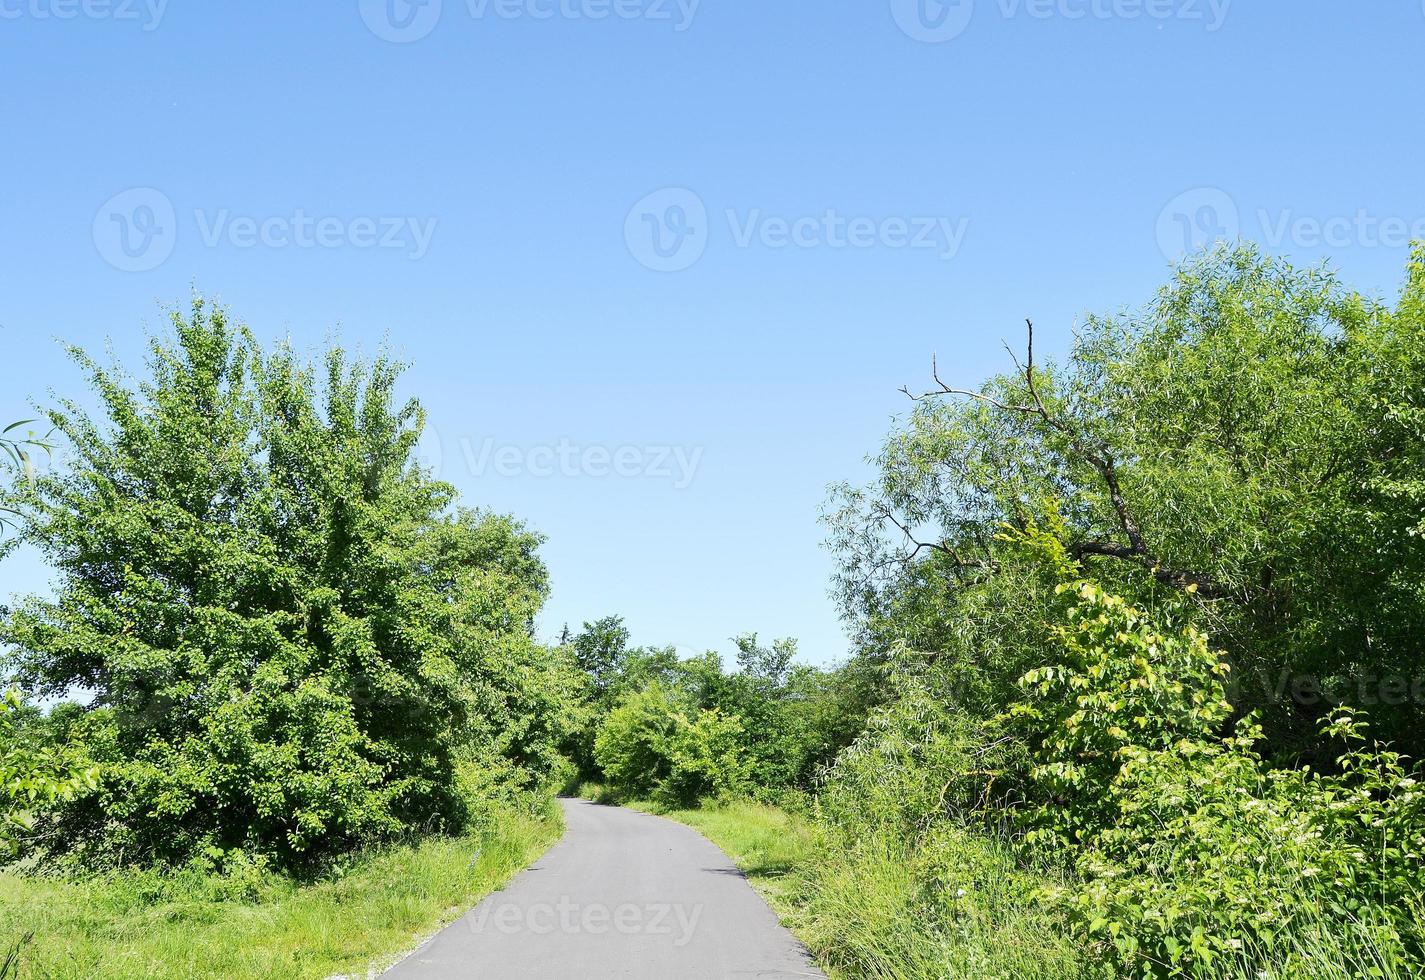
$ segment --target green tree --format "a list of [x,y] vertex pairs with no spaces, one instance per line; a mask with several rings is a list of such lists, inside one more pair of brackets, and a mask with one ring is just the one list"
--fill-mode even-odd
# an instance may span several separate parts
[[608,616],[591,623],[585,622],[582,629],[572,640],[575,657],[579,665],[590,677],[597,692],[604,693],[614,684],[622,670],[628,649],[629,632],[620,616]]
[[737,649],[737,661],[742,674],[751,679],[762,682],[774,689],[781,688],[785,683],[797,654],[797,640],[788,638],[775,640],[770,647],[758,645],[756,633],[747,633],[733,639]]
[[[740,768],[744,773],[748,790],[775,797],[788,789],[811,790],[821,768],[858,735],[871,705],[863,662],[827,672],[807,665],[795,665],[796,640],[782,638],[765,648],[751,632],[734,639],[739,669],[730,673],[715,650],[680,660],[674,648],[633,648],[620,654],[616,670],[608,673],[583,742],[587,749],[573,754],[589,760],[583,775],[628,783],[627,775],[614,776],[601,769],[595,738],[609,726],[629,723],[627,711],[614,720],[612,711],[640,702],[637,696],[655,688],[665,697],[674,698],[689,718],[701,718],[700,712],[713,712],[723,719],[740,719]],[[631,790],[635,795],[646,792],[665,775]],[[603,621],[621,626],[621,619]]]
[[385,358],[361,364],[335,348],[316,366],[283,347],[266,354],[247,331],[199,300],[150,346],[147,379],[131,387],[122,373],[73,350],[103,408],[98,419],[67,399],[47,416],[73,452],[74,466],[10,497],[25,514],[20,538],[41,549],[60,577],[55,599],[31,598],[0,624],[21,683],[48,697],[86,688],[94,698],[72,730],[103,769],[100,789],[57,809],[57,840],[93,854],[169,860],[242,848],[297,862],[420,827],[455,826],[466,814],[454,780],[459,759],[470,755],[532,766],[547,764],[549,739],[517,723],[548,679],[545,657],[528,632],[548,587],[535,536],[510,519],[455,508],[454,488],[433,480],[411,461],[424,418],[417,403],[395,401],[400,366]]
[[1087,319],[1063,365],[1036,358],[1033,343],[1013,371],[969,390],[936,381],[881,453],[879,483],[864,490],[843,489],[829,516],[833,542],[842,556],[838,590],[870,656],[909,655],[951,683],[961,704],[988,715],[1004,708],[1022,671],[1046,660],[1038,610],[1052,602],[1053,579],[996,540],[1001,527],[1055,526],[1081,572],[1133,601],[1155,606],[1176,594],[1190,597],[1194,619],[1217,635],[1234,667],[1232,697],[1240,713],[1257,709],[1277,750],[1317,752],[1320,722],[1340,701],[1366,702],[1385,734],[1425,748],[1425,712],[1398,692],[1421,673],[1419,637],[1425,630],[1425,539],[1421,526],[1425,456],[1425,250],[1416,250],[1395,309],[1352,292],[1326,269],[1301,270],[1242,246],[1219,249],[1185,265],[1151,305],[1139,312]]

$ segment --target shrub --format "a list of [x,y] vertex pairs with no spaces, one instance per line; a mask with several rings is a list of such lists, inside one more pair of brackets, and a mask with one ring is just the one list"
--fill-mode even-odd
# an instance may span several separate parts
[[1349,746],[1333,774],[1270,768],[1254,749],[1263,732],[1249,719],[1226,739],[1215,735],[1229,713],[1222,690],[1226,669],[1200,632],[1145,613],[1090,583],[1076,581],[1062,590],[1074,599],[1053,629],[1062,661],[1028,673],[1023,682],[1026,699],[1008,712],[1035,752],[1028,778],[1038,800],[1025,816],[1033,826],[1067,845],[1077,878],[1043,893],[1067,911],[1076,929],[1122,971],[1141,977],[1217,977],[1226,966],[1290,977],[1300,936],[1353,936],[1341,954],[1361,957],[1348,968],[1370,976],[1371,965],[1403,964],[1420,953],[1421,862],[1425,860],[1425,799],[1400,754],[1366,742],[1362,720],[1343,710],[1326,725],[1324,737]]
[[839,756],[823,781],[815,809],[822,823],[849,841],[878,834],[913,840],[934,823],[976,798],[972,784],[980,783],[973,774],[979,767],[974,760],[975,748],[981,743],[979,726],[965,716],[949,710],[929,690],[913,681],[904,681],[900,699],[870,717],[866,731]]
[[747,782],[740,746],[743,733],[740,719],[714,709],[693,711],[679,696],[657,681],[642,690],[626,696],[605,720],[595,740],[595,759],[616,792],[635,797],[646,797],[669,806],[692,806],[705,797],[738,792]]
[[[1354,748],[1344,759],[1340,776],[1269,768],[1251,748],[1261,731],[1248,724],[1237,737],[1205,742],[1186,740],[1169,750],[1126,749],[1123,768],[1110,790],[1121,817],[1087,838],[1076,862],[1081,882],[1049,894],[1066,905],[1078,930],[1104,945],[1104,953],[1134,975],[1216,977],[1229,965],[1274,976],[1296,976],[1304,938],[1348,937],[1352,942],[1338,954],[1354,958],[1338,964],[1350,975],[1386,976],[1370,968],[1420,961],[1422,890],[1417,871],[1425,857],[1425,827],[1417,785],[1395,754],[1379,746]],[[1360,739],[1360,722],[1342,716],[1330,726],[1340,735]]]
[[99,773],[75,747],[36,745],[28,732],[17,732],[14,717],[26,707],[17,689],[12,689],[0,697],[0,858],[11,856],[35,829],[36,812],[95,789]]
[[1039,827],[1073,841],[1115,823],[1119,817],[1113,783],[1130,752],[1167,750],[1184,740],[1208,737],[1231,713],[1223,683],[1229,668],[1219,655],[1209,649],[1206,636],[1191,626],[1178,628],[1165,613],[1150,614],[1082,579],[1059,586],[1059,596],[1072,599],[1061,611],[1063,621],[1049,627],[1059,661],[1025,673],[1019,684],[1023,697],[1006,715],[1014,730],[1024,737],[1036,759],[1029,775],[1041,798],[1030,819]]

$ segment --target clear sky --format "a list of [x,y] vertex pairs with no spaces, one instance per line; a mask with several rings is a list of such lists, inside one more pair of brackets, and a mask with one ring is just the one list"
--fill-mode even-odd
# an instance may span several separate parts
[[[637,642],[724,649],[735,632],[798,637],[810,660],[839,660],[847,644],[826,591],[831,564],[816,517],[828,482],[867,478],[866,459],[908,404],[897,388],[925,383],[934,351],[946,376],[970,385],[1007,363],[1000,341],[1019,342],[1024,316],[1035,317],[1045,347],[1063,350],[1076,317],[1146,301],[1186,244],[1237,233],[1303,260],[1330,258],[1355,285],[1387,297],[1398,291],[1410,232],[1425,233],[1424,14],[1420,0],[701,0],[339,0],[305,3],[132,0],[0,0],[0,342],[4,416],[80,386],[54,338],[115,350],[135,364],[143,330],[194,288],[219,298],[261,335],[316,349],[332,334],[369,352],[385,339],[413,365],[405,381],[430,411],[429,460],[474,503],[516,513],[545,533],[554,589],[542,631],[615,612],[626,616]],[[47,573],[30,555],[0,563],[0,594],[45,589]]]

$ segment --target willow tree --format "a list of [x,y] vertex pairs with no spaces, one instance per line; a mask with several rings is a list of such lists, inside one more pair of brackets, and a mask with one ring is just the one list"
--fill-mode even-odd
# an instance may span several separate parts
[[1008,371],[976,387],[958,387],[934,370],[931,385],[910,391],[915,411],[884,446],[876,485],[844,490],[831,518],[843,605],[870,650],[915,649],[968,705],[992,712],[1004,705],[1020,672],[1039,660],[1048,582],[998,540],[1005,527],[1054,526],[1083,574],[1148,603],[1186,598],[1234,660],[1233,695],[1239,711],[1259,710],[1279,748],[1309,751],[1321,718],[1340,702],[1367,708],[1386,733],[1425,748],[1425,665],[1419,641],[1425,630],[1425,303],[1425,247],[1414,251],[1400,300],[1392,306],[1351,290],[1326,268],[1301,269],[1242,246],[1221,248],[1186,264],[1146,309],[1087,320],[1062,364],[1036,357],[1033,332]]

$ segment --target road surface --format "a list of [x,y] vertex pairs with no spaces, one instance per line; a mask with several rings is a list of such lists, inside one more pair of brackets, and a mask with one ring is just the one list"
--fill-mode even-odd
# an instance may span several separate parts
[[533,866],[387,972],[389,980],[745,980],[786,980],[825,977],[719,848],[688,827],[658,817],[577,800],[562,801],[567,825],[566,837]]

